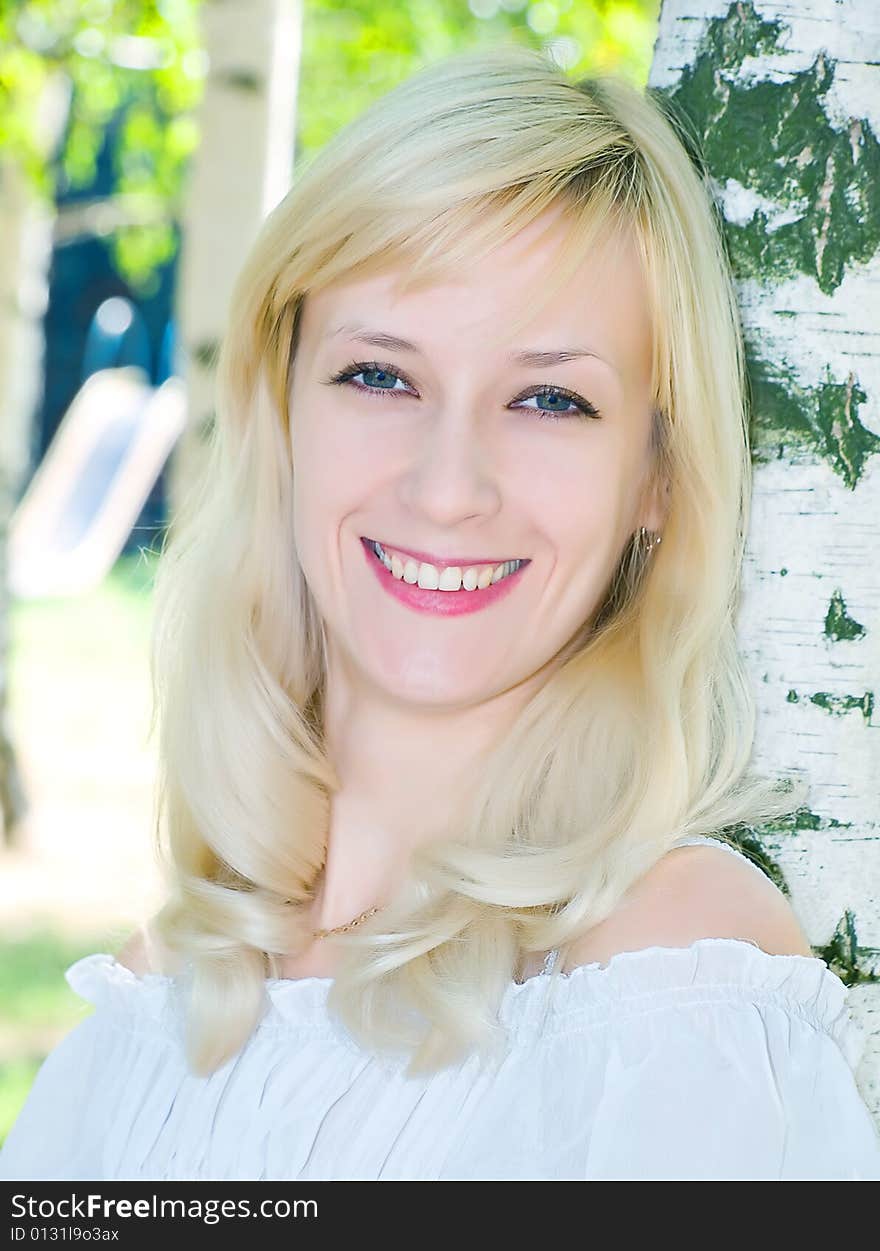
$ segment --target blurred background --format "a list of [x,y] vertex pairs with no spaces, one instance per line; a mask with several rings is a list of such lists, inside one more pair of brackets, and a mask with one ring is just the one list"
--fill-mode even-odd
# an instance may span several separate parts
[[301,0],[0,0],[0,541],[0,850],[0,1142],[9,1130],[44,1056],[88,1009],[65,984],[62,973],[76,958],[95,951],[114,951],[160,904],[160,879],[153,848],[155,759],[151,738],[148,658],[152,578],[164,528],[194,471],[212,420],[211,377],[229,287],[263,218],[285,194],[295,169],[371,101],[422,66],[459,49],[510,39],[544,50],[572,76],[611,69],[645,85],[657,28],[659,0]]

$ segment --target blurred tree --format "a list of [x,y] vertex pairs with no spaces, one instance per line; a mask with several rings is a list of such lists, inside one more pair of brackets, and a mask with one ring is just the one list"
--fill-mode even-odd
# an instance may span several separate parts
[[25,799],[6,723],[7,618],[6,536],[30,445],[29,426],[39,397],[43,346],[41,321],[47,298],[47,273],[54,231],[69,229],[55,219],[53,171],[58,168],[68,187],[90,183],[109,119],[121,109],[125,116],[114,158],[116,193],[110,201],[75,206],[82,225],[106,237],[117,267],[132,287],[148,287],[153,273],[174,248],[173,229],[188,156],[198,136],[191,112],[201,94],[204,69],[195,24],[196,0],[4,0],[0,8],[0,837],[10,838],[25,809]]
[[172,456],[168,495],[170,522],[202,463],[206,436],[214,420],[214,371],[234,280],[264,218],[287,193],[292,178],[302,15],[301,0],[204,0],[200,15],[200,29],[208,72],[199,118],[200,142],[192,161],[184,210],[181,253],[176,292],[176,318],[184,347],[188,424]]
[[685,131],[696,137],[715,189],[737,285],[752,392],[751,438],[755,465],[753,507],[746,554],[740,634],[758,698],[756,756],[769,773],[796,771],[810,780],[811,805],[793,820],[757,833],[767,853],[778,857],[802,918],[824,945],[816,948],[857,992],[852,999],[871,1038],[859,1074],[867,1103],[880,1115],[880,1031],[870,1025],[880,1012],[880,822],[875,787],[880,768],[875,699],[880,621],[880,566],[876,554],[880,501],[880,30],[880,9],[865,0],[708,4],[705,0],[664,0],[650,83],[669,100]]

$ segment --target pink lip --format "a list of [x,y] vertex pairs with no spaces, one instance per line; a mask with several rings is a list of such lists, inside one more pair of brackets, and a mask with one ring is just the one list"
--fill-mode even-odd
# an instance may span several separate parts
[[419,561],[437,566],[457,566],[463,568],[480,565],[491,565],[496,566],[508,559],[517,559],[508,557],[502,558],[489,557],[483,558],[442,556],[412,549],[406,549],[377,541],[387,551],[397,552]]
[[370,548],[366,539],[362,539],[362,546],[368,561],[383,588],[405,605],[416,611],[448,616],[476,612],[497,602],[511,591],[530,562],[526,561],[516,572],[481,590],[468,591],[463,588],[458,591],[427,590],[395,578]]

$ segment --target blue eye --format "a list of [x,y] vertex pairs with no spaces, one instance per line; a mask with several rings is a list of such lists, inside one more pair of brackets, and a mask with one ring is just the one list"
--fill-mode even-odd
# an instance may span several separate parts
[[[395,392],[399,394],[412,394],[416,391],[403,375],[387,366],[374,362],[352,362],[348,367],[330,379],[331,383],[343,384],[352,383],[356,389],[366,393]],[[405,388],[401,389],[396,386],[396,382],[404,382]],[[359,376],[363,378],[364,382],[353,382]]]
[[[366,385],[393,389],[395,385],[395,375],[389,373],[383,370],[365,370],[360,373],[364,377]],[[368,375],[373,375],[374,381],[370,381]]]
[[552,419],[577,416],[586,417],[599,417],[598,410],[586,400],[570,391],[554,387],[541,389],[520,397],[514,402],[522,407],[522,401],[546,396],[548,404],[546,408],[537,407],[528,411],[544,414]]
[[[538,414],[542,420],[577,419],[599,418],[600,413],[591,403],[576,393],[561,387],[545,385],[520,394],[508,406]],[[375,362],[352,362],[344,369],[327,380],[330,384],[349,385],[367,395],[378,396],[385,394],[409,395],[418,398],[418,391],[407,376],[389,365]],[[532,399],[537,400],[544,397],[546,406],[526,407],[524,401]],[[360,377],[364,381],[356,381]]]

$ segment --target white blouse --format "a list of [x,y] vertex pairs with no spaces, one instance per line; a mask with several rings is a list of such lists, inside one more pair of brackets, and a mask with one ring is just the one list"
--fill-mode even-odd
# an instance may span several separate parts
[[531,1180],[880,1179],[880,1137],[853,1078],[866,1038],[849,1014],[844,983],[818,958],[768,954],[743,939],[704,938],[685,948],[654,947],[616,954],[607,965],[583,965],[551,982],[549,957],[543,973],[508,987],[500,1009],[510,1043],[500,1064],[479,1072],[476,1057],[428,1077],[406,1078],[404,1057],[388,1059],[363,1050],[327,1012],[328,977],[267,980],[267,1013],[239,1054],[207,1078],[190,1075],[184,1059],[177,982],[162,974],[137,976],[106,953],[88,955],[67,969],[66,981],[94,1009],[47,1056],[0,1154],[0,1180]]

